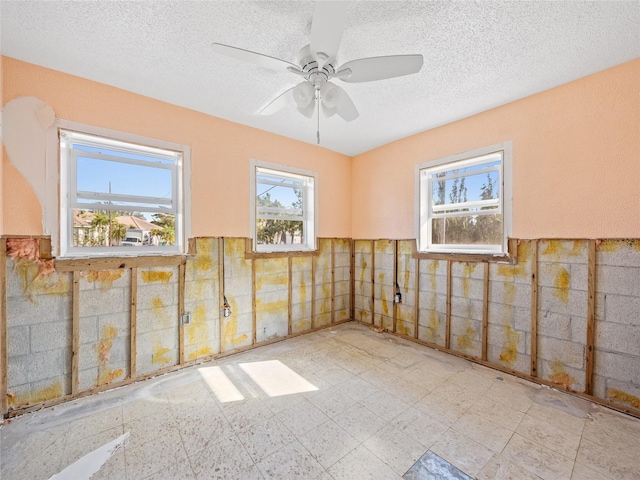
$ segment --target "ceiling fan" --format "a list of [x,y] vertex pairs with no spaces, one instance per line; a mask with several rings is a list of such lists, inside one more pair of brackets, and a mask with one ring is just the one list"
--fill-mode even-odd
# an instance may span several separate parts
[[319,117],[320,108],[326,118],[336,114],[348,122],[355,120],[359,115],[358,110],[345,90],[330,80],[337,79],[349,83],[367,82],[397,77],[417,73],[423,65],[423,58],[421,54],[384,56],[356,59],[339,66],[337,57],[346,18],[347,2],[331,1],[317,1],[311,25],[310,43],[301,49],[293,63],[266,55],[218,43],[213,43],[213,49],[217,53],[274,70],[293,73],[303,78],[302,82],[282,93],[258,112],[262,115],[270,115],[292,103],[296,105],[298,111],[309,118],[313,117],[314,109]]

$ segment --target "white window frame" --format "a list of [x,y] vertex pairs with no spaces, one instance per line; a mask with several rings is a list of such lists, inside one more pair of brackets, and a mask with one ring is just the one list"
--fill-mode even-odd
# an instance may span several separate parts
[[[419,164],[415,168],[415,201],[416,221],[415,228],[418,251],[422,253],[453,253],[503,255],[508,255],[508,240],[511,235],[512,221],[512,141],[501,143]],[[500,199],[496,201],[491,200],[485,201],[467,202],[456,206],[463,207],[470,207],[490,204],[497,207],[491,213],[502,213],[503,237],[501,245],[464,245],[446,244],[442,245],[432,244],[432,222],[434,218],[461,215],[468,215],[468,213],[452,213],[448,214],[440,213],[436,210],[443,210],[447,206],[432,208],[431,204],[432,198],[430,175],[442,171],[448,171],[463,166],[468,166],[492,162],[492,156],[502,156],[501,166],[497,167],[489,167],[485,172],[499,170]],[[477,172],[484,173],[485,169]],[[422,172],[429,172],[425,176]]]
[[[317,232],[318,176],[316,172],[253,159],[250,162],[250,211],[250,230],[252,237],[254,252],[277,252],[310,251],[316,250],[317,240]],[[302,215],[283,219],[297,220],[302,220],[304,225],[302,243],[295,244],[266,245],[257,243],[257,219],[266,218],[258,213],[256,179],[259,171],[272,175],[296,179],[304,181],[303,194],[303,204]],[[282,216],[277,217],[283,220]]]
[[[63,120],[57,120],[48,140],[47,151],[47,190],[46,195],[49,206],[45,212],[45,232],[52,236],[52,248],[54,255],[61,257],[101,257],[185,254],[191,227],[190,202],[190,147],[141,136]],[[127,144],[133,145],[136,151],[149,155],[173,160],[175,164],[160,166],[172,170],[173,193],[172,206],[169,210],[139,207],[134,210],[175,214],[175,245],[130,247],[115,246],[103,247],[74,247],[72,243],[73,235],[73,208],[92,209],[92,204],[77,204],[78,193],[85,197],[93,196],[98,201],[109,197],[113,200],[139,200],[143,197],[132,197],[76,191],[75,153],[65,143],[65,131],[83,144],[89,144],[98,137],[96,145],[115,150],[127,150]],[[95,208],[105,209],[104,205],[96,204]],[[57,205],[55,209],[50,205]]]

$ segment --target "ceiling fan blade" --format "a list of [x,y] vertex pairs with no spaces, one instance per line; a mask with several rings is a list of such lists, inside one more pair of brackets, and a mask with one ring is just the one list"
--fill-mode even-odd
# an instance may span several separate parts
[[293,97],[292,92],[295,87],[291,87],[281,94],[279,95],[264,107],[257,113],[260,115],[271,115],[277,112],[293,102]]
[[345,23],[348,3],[337,1],[316,1],[311,29],[310,40],[310,48],[313,55],[321,68],[327,60],[334,59],[337,55],[341,41]]
[[375,57],[366,58],[350,61],[340,66],[339,70],[350,69],[352,74],[339,77],[343,82],[353,83],[374,81],[407,75],[419,72],[423,64],[423,56],[419,54],[413,55],[402,55]]
[[337,111],[336,113],[346,121],[351,122],[359,117],[359,113],[353,102],[349,96],[346,91],[336,84],[335,86],[340,92],[339,102],[337,106]]
[[289,68],[293,68],[297,71],[299,67],[292,63],[266,55],[218,43],[214,43],[212,46],[214,52],[239,60],[278,71],[289,72]]

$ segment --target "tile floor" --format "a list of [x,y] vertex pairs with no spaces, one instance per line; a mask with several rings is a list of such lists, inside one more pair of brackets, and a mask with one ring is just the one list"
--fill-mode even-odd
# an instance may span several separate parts
[[568,395],[545,388],[400,339],[351,323],[261,348],[20,417],[0,429],[0,479],[47,479],[88,453],[128,432],[129,440],[99,470],[94,479],[350,479],[400,479],[428,450],[475,479],[615,480],[640,478],[640,421]]

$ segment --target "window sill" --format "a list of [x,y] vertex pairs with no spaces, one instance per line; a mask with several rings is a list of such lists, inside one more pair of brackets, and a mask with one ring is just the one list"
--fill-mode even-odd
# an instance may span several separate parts
[[460,262],[477,262],[498,263],[517,264],[517,240],[513,239],[508,239],[508,252],[505,254],[481,253],[442,252],[419,252],[414,242],[412,256],[419,259],[442,260],[448,260]]
[[56,258],[54,261],[55,270],[60,272],[71,271],[96,270],[125,269],[136,267],[175,266],[186,263],[190,255],[185,254],[163,255],[157,254],[150,254],[142,256],[130,256],[96,257],[98,256]]

